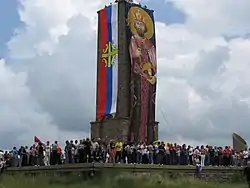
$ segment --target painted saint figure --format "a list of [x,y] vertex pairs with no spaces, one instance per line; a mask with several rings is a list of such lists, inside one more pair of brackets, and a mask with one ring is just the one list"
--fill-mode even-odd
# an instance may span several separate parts
[[[130,41],[129,49],[131,60],[131,66],[134,73],[139,76],[140,83],[140,87],[139,92],[134,93],[134,95],[140,95],[140,140],[142,142],[147,142],[147,127],[150,120],[149,113],[156,113],[154,112],[150,112],[150,102],[154,101],[155,94],[156,74],[156,50],[154,44],[150,39],[154,36],[154,24],[152,19],[146,11],[139,7],[135,6],[135,7],[130,8],[128,15],[128,19],[130,30],[132,34]],[[135,97],[138,98],[138,96]]]
[[139,74],[142,76],[152,84],[156,84],[156,52],[154,44],[151,42],[150,38],[153,36],[154,32],[154,26],[151,18],[150,17],[143,9],[136,7],[136,12],[130,13],[133,14],[133,19],[129,18],[130,22],[132,22],[130,28],[131,26],[131,31],[133,34],[131,38],[130,45],[130,50],[129,48],[131,59],[132,57],[132,61],[134,72]]

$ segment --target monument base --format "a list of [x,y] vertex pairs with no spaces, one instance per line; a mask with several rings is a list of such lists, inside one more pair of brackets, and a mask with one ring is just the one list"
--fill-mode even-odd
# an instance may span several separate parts
[[112,140],[116,140],[120,139],[125,142],[129,141],[130,135],[130,126],[131,122],[129,118],[122,118],[110,117],[110,118],[100,121],[90,122],[91,126],[91,138],[96,138]]

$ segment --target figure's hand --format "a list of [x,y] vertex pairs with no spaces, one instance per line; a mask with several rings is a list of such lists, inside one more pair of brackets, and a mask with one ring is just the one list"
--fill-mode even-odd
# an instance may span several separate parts
[[137,57],[137,58],[141,56],[142,52],[141,54],[141,49],[139,48],[137,48],[135,52],[135,57]]
[[148,78],[148,80],[152,85],[156,83],[156,77],[154,76],[150,76],[152,77]]
[[151,78],[150,77],[149,75],[143,72],[142,71],[142,76],[147,79]]

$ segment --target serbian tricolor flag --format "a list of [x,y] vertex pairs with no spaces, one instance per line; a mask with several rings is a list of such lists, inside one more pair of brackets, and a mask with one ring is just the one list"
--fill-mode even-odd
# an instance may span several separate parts
[[105,117],[116,113],[117,96],[118,88],[118,4],[113,4],[106,7],[99,12],[99,29],[100,51],[99,56],[100,54],[99,60],[100,59],[98,67],[98,73],[97,104],[97,120],[101,120]]

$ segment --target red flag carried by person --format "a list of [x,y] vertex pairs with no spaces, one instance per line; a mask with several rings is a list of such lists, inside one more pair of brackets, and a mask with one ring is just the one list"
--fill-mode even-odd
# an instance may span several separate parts
[[41,140],[36,136],[34,136],[34,142],[37,143],[41,143]]

